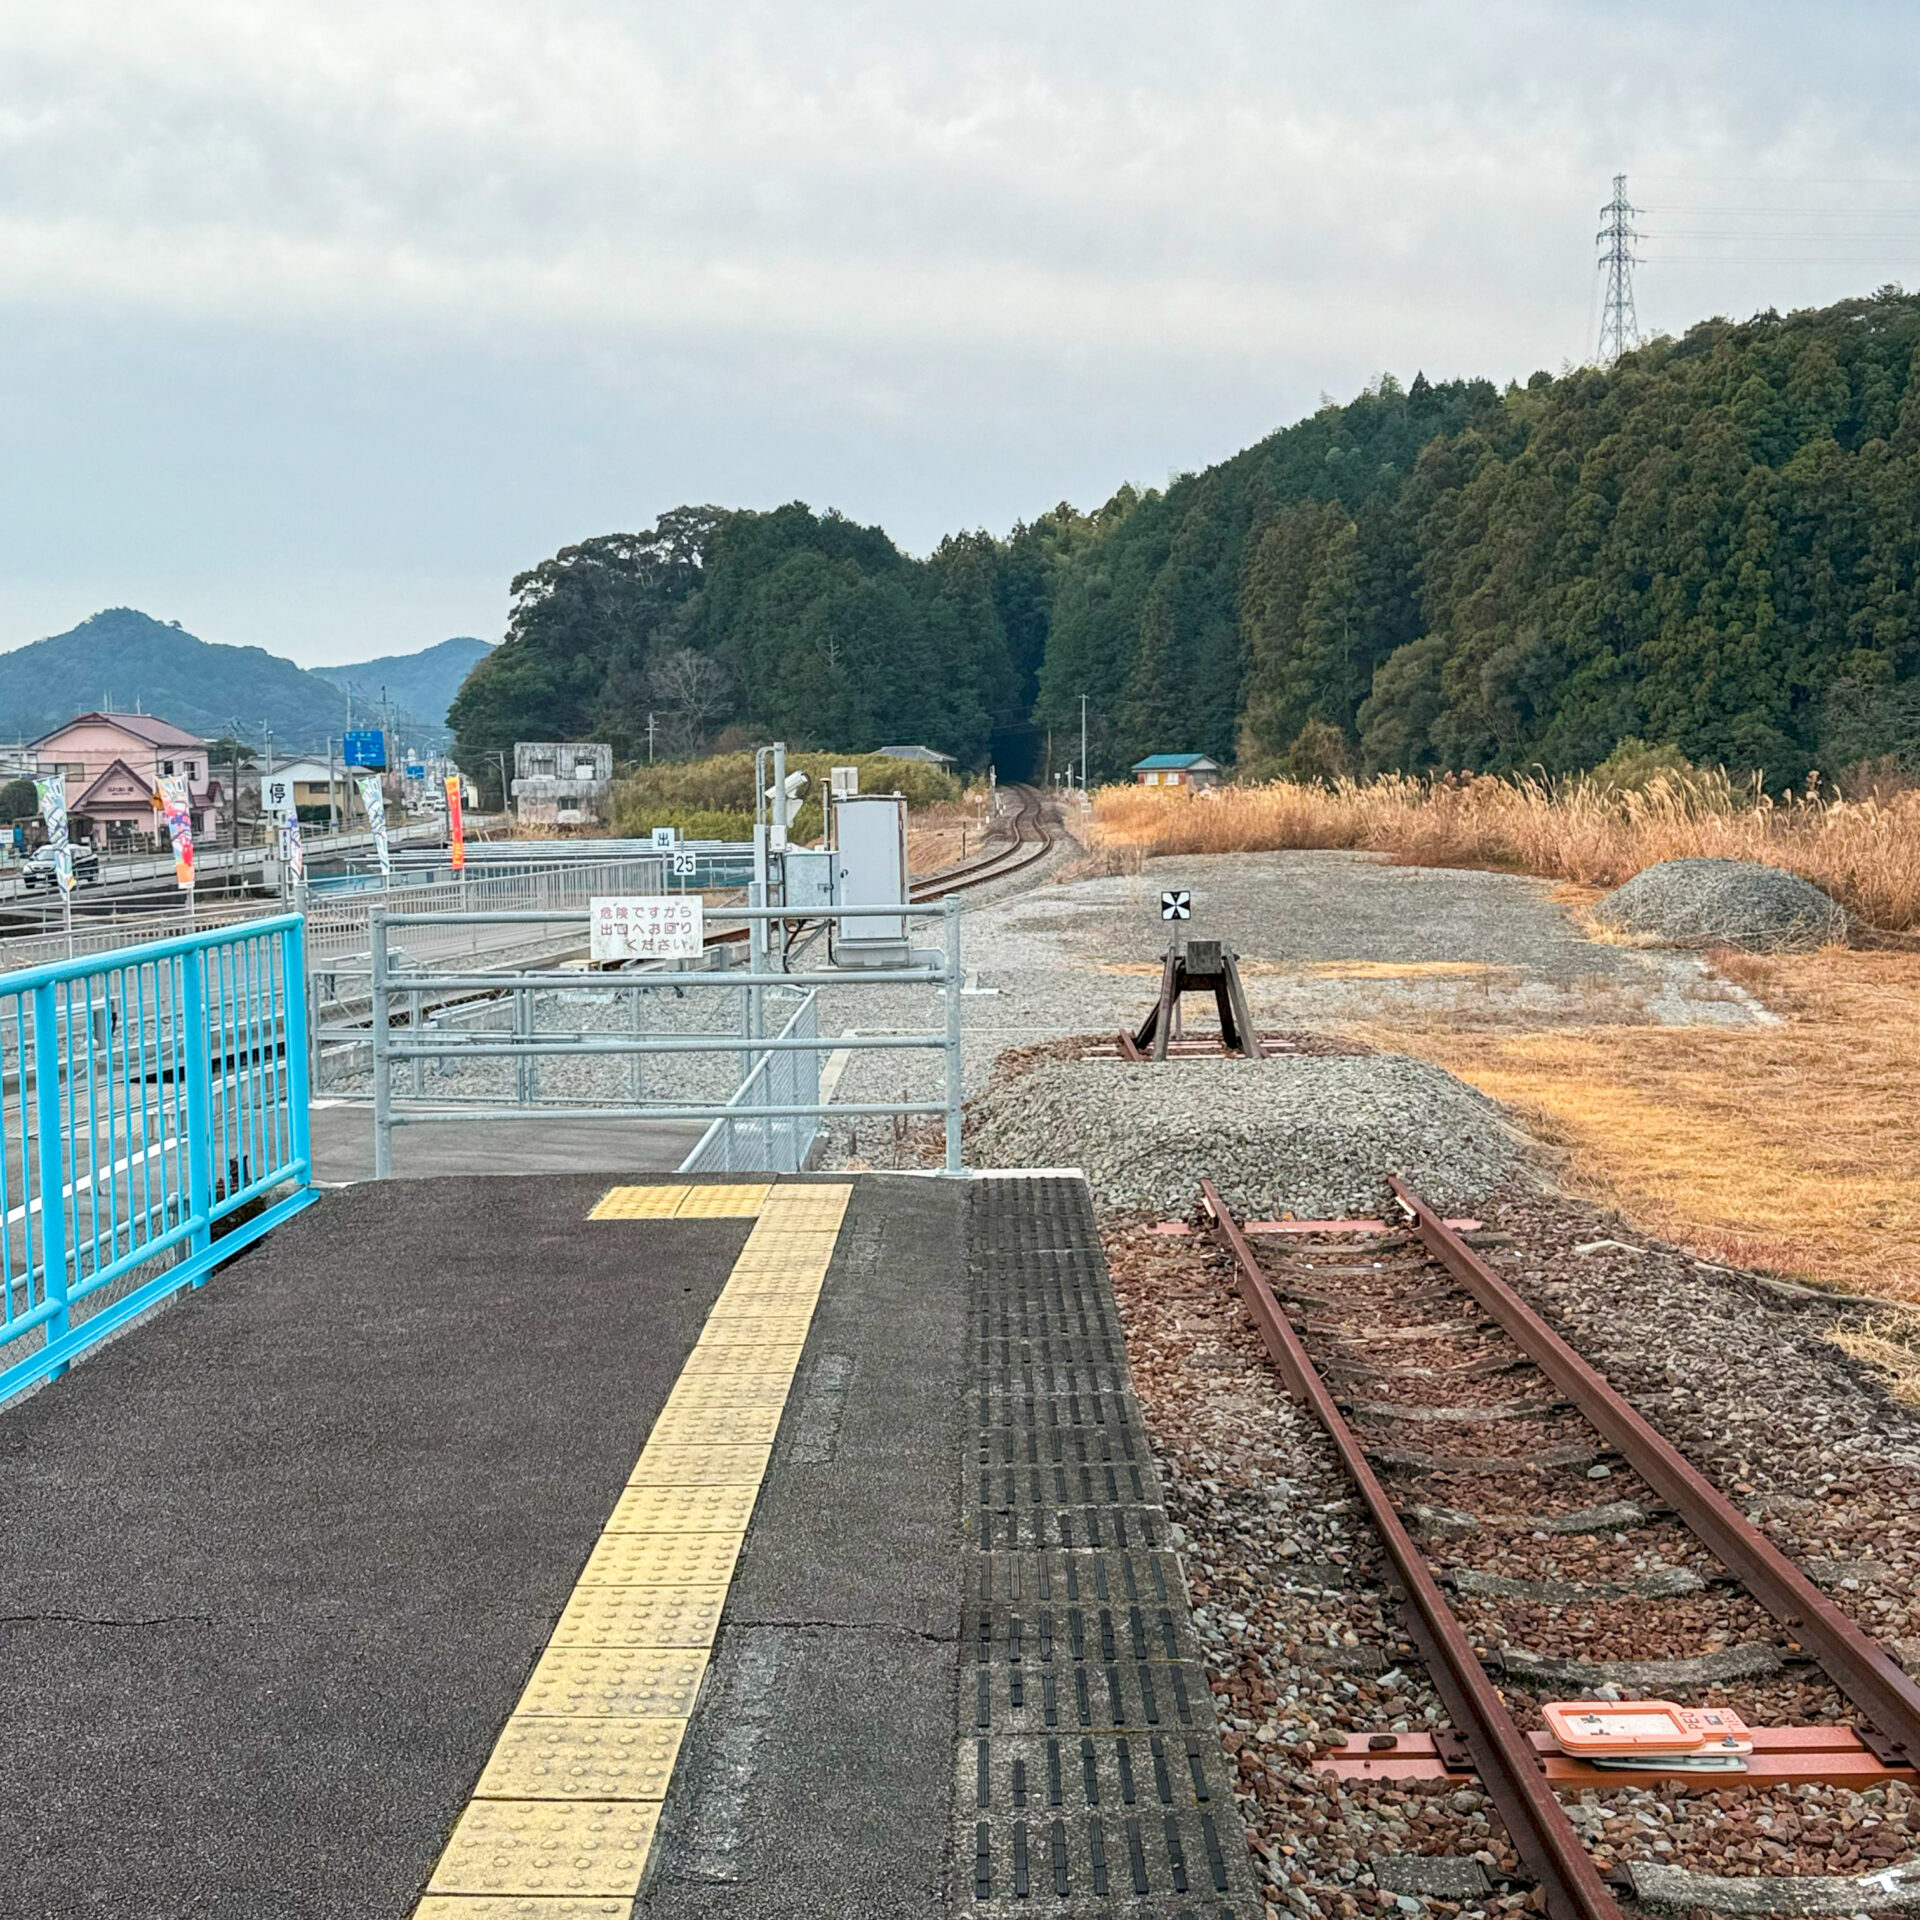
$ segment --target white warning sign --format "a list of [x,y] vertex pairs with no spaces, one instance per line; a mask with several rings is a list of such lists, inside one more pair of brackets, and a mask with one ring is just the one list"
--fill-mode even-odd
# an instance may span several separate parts
[[658,958],[698,958],[704,946],[703,901],[697,894],[662,896],[596,897],[590,901],[590,958],[595,963]]

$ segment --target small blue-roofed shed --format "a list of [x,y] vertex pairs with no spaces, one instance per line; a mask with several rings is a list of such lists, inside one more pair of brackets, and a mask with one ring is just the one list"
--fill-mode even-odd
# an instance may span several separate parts
[[1150,786],[1202,788],[1216,786],[1221,778],[1221,767],[1203,754],[1162,753],[1147,756],[1132,766],[1135,783]]

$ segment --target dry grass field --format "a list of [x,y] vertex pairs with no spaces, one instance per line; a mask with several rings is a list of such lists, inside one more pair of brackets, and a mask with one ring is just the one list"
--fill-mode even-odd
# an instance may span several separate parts
[[1920,930],[1920,790],[1858,801],[1805,796],[1776,800],[1719,772],[1654,777],[1643,789],[1615,789],[1584,781],[1507,780],[1486,776],[1427,780],[1396,776],[1324,786],[1283,782],[1227,787],[1200,794],[1127,786],[1095,793],[1090,831],[1101,851],[1146,855],[1324,848],[1367,849],[1413,865],[1501,867],[1595,887],[1615,887],[1646,866],[1681,857],[1716,856],[1778,864],[1821,886],[1871,926],[1890,931]]
[[[1319,847],[1371,850],[1412,865],[1499,867],[1560,880],[1575,916],[1598,892],[1663,859],[1705,855],[1765,861],[1804,875],[1893,939],[1882,946],[1793,956],[1711,955],[1714,966],[1780,1017],[1777,1024],[1739,1028],[1598,1025],[1502,1034],[1465,1028],[1442,1017],[1364,1035],[1442,1065],[1506,1104],[1562,1157],[1561,1182],[1709,1259],[1920,1305],[1920,957],[1905,935],[1920,928],[1920,792],[1880,800],[1768,799],[1717,776],[1696,775],[1627,793],[1578,782],[1389,779],[1330,788],[1276,783],[1191,796],[1115,787],[1095,795],[1093,833],[1109,856]],[[1895,1315],[1888,1330],[1920,1337],[1920,1316]]]
[[1920,955],[1832,949],[1800,956],[1715,955],[1721,969],[1783,1018],[1766,1027],[1601,1027],[1495,1035],[1434,1024],[1366,1036],[1435,1061],[1509,1106],[1544,1140],[1565,1154],[1561,1181],[1710,1260],[1757,1267],[1847,1290],[1920,1301]]

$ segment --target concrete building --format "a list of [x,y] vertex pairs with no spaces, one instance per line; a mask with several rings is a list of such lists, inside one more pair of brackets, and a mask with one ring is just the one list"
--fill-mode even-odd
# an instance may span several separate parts
[[1141,785],[1201,789],[1217,786],[1221,778],[1221,767],[1205,755],[1165,753],[1150,755],[1133,765],[1132,770],[1136,783]]
[[611,747],[605,744],[516,742],[511,802],[522,825],[571,825],[604,822],[609,816],[609,799],[613,765]]
[[291,786],[294,806],[316,819],[325,817],[328,809],[330,780],[333,788],[333,804],[344,811],[351,778],[334,772],[325,762],[302,760],[275,765],[270,776],[261,770],[262,787],[267,779]]
[[208,742],[152,715],[89,711],[29,744],[36,773],[64,773],[72,837],[108,847],[156,842],[165,838],[165,823],[155,802],[162,777],[179,776],[187,780],[196,837],[217,837],[228,799],[219,770],[210,765]]

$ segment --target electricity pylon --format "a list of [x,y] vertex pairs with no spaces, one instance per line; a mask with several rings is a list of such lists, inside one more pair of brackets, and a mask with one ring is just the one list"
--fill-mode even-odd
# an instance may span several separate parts
[[1632,285],[1632,269],[1638,259],[1631,246],[1640,236],[1631,221],[1637,210],[1626,198],[1626,175],[1615,175],[1611,200],[1600,211],[1606,223],[1595,237],[1603,250],[1599,259],[1607,275],[1596,354],[1600,365],[1611,367],[1627,352],[1641,344]]

